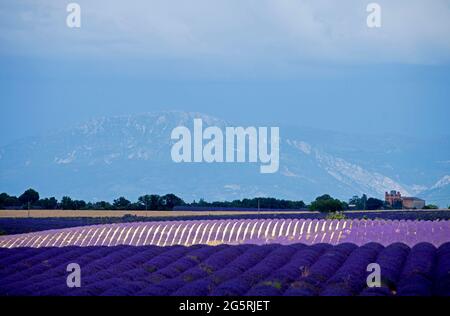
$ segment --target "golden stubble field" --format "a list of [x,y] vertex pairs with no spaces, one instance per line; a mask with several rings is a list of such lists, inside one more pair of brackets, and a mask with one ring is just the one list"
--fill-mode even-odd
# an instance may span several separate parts
[[54,217],[52,218],[65,217],[122,217],[126,215],[132,215],[142,217],[181,217],[204,216],[212,216],[210,217],[229,215],[255,215],[263,213],[266,214],[299,214],[303,213],[308,214],[313,214],[318,212],[303,211],[305,212],[295,211],[282,211],[270,212],[266,211],[262,212],[252,211],[175,211],[137,211],[131,210],[111,211],[89,210],[8,210],[0,210],[0,218],[24,218],[28,217],[37,218],[47,218]]
[[[268,214],[272,215],[281,214],[317,214],[320,212],[312,211],[260,211],[262,212],[254,211],[154,211],[150,210],[146,211],[127,210],[113,211],[89,210],[8,210],[0,210],[0,218],[40,218],[85,217],[99,218],[106,217],[122,217],[126,215],[132,215],[142,217],[154,218],[161,217],[174,217],[217,216],[249,215]],[[436,210],[402,210],[399,212],[433,212],[437,211],[441,212],[445,211],[450,213],[450,210],[446,209],[440,209]],[[346,211],[343,213],[370,213],[383,212],[379,210],[372,211]]]

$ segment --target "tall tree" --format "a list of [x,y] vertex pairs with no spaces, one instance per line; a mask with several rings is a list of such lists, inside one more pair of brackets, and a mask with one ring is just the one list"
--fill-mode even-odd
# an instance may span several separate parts
[[131,202],[124,197],[119,197],[118,199],[114,200],[113,205],[116,209],[122,210],[127,209],[130,207]]
[[327,212],[332,212],[341,211],[345,209],[346,207],[346,203],[344,203],[337,199],[332,198],[330,195],[326,194],[316,198],[316,200],[312,202],[309,208],[314,211]]
[[40,199],[36,204],[43,209],[47,209],[49,210],[56,209],[58,205],[58,202],[56,198],[54,197],[50,197],[52,198],[48,198]]
[[367,210],[375,210],[382,209],[384,205],[384,202],[381,200],[374,198],[369,198],[367,201],[366,206]]
[[155,194],[151,195],[145,195],[138,198],[138,203],[142,205],[143,209],[148,210],[157,210],[160,204],[160,198],[162,198],[158,195],[153,195]]
[[39,193],[33,189],[29,188],[31,189],[26,190],[19,198],[19,201],[25,206],[29,209],[31,205],[32,205],[38,201],[39,199]]
[[61,200],[61,208],[64,210],[71,210],[75,209],[73,201],[70,197],[66,196],[63,196]]
[[171,210],[176,206],[180,206],[185,204],[185,203],[182,199],[177,196],[173,194],[167,194],[161,197],[161,206],[164,208],[162,209]]

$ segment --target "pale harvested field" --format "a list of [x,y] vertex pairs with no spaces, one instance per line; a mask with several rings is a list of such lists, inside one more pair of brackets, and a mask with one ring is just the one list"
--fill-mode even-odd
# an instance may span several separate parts
[[[5,210],[0,210],[0,218],[25,218],[29,217],[34,218],[83,217],[122,217],[126,215],[135,215],[135,216],[152,218],[161,217],[181,217],[204,216],[216,216],[239,215],[278,214],[316,214],[320,212],[306,211],[276,211],[272,212],[268,211],[263,211],[259,212],[255,211],[177,211],[137,211],[133,210],[113,211],[89,210]],[[441,209],[437,210],[402,210],[398,212],[437,212],[450,212],[448,209]],[[371,213],[384,212],[379,210],[373,211],[346,211],[343,213]]]
[[236,215],[246,215],[269,214],[313,214],[319,212],[303,211],[282,211],[272,212],[266,211],[262,212],[252,211],[210,211],[212,212],[204,211],[136,211],[132,210],[116,211],[81,210],[29,210],[31,211],[23,210],[0,210],[0,218],[23,218],[30,217],[34,218],[65,217],[122,217],[125,215],[133,215],[141,217],[167,217],[200,216],[213,216]]

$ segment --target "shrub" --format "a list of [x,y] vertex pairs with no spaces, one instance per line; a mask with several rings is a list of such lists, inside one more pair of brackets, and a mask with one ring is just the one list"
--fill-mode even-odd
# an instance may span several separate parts
[[340,220],[346,219],[347,218],[343,212],[331,212],[333,213],[329,213],[326,217],[326,219],[335,220],[335,219]]

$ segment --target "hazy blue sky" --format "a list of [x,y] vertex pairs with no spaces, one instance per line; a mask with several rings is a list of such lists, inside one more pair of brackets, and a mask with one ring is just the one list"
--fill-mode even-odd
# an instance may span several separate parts
[[67,14],[64,1],[2,1],[0,5],[0,113],[3,121],[0,127],[0,146],[21,137],[56,128],[63,128],[93,117],[165,110],[181,110],[205,112],[228,120],[247,124],[294,125],[322,126],[328,129],[356,132],[389,132],[421,136],[449,133],[450,102],[450,1],[442,0],[426,1],[378,1],[382,7],[382,28],[369,30],[366,25],[366,6],[369,1],[353,0],[342,3],[335,1],[244,0],[192,1],[133,1],[132,8],[127,1],[80,1],[82,22],[81,29],[68,29],[65,23]]

